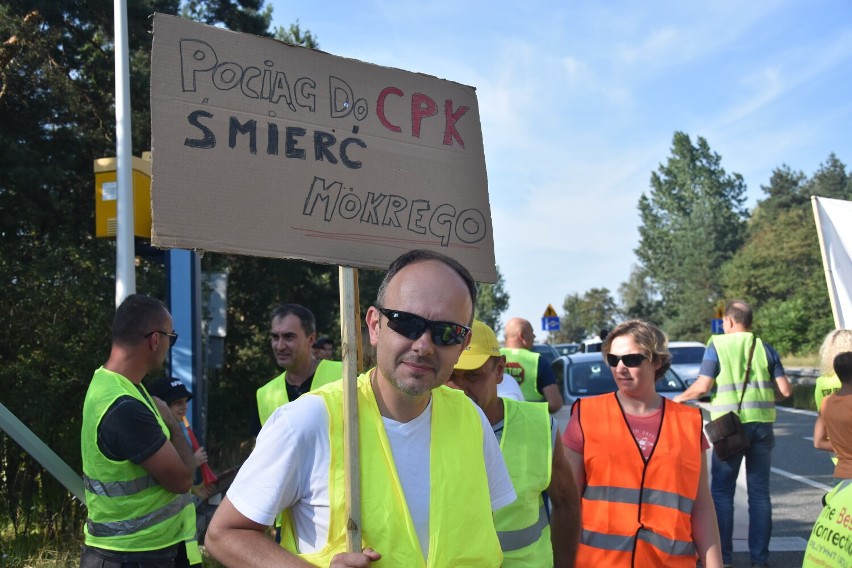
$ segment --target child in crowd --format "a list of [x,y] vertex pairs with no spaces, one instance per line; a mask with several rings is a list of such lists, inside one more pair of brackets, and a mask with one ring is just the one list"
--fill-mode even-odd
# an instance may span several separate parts
[[[148,389],[150,394],[166,402],[175,419],[181,427],[189,445],[193,445],[185,420],[188,401],[192,398],[192,394],[187,390],[180,379],[171,377],[164,377],[154,382]],[[174,564],[175,568],[201,567],[201,558],[197,540],[191,540],[179,549]],[[199,447],[194,453],[194,465],[196,469],[207,462],[208,457],[206,451],[203,447]],[[193,495],[197,497],[196,504],[208,496],[207,491],[203,483],[192,485],[191,491]]]
[[814,444],[816,448],[836,452],[838,460],[834,472],[834,477],[839,481],[845,479],[852,479],[852,352],[844,352],[835,357],[833,367],[841,385],[838,391],[825,397],[822,401],[820,411],[814,430]]

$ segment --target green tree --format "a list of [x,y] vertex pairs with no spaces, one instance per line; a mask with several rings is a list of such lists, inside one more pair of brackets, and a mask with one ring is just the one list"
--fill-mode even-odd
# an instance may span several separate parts
[[319,49],[318,39],[314,37],[310,31],[302,32],[298,19],[295,23],[286,28],[282,26],[276,26],[274,32],[274,37],[279,40],[295,45],[299,45],[314,49]]
[[563,306],[564,313],[560,322],[561,331],[560,336],[570,342],[579,342],[590,336],[597,335],[601,329],[611,330],[618,318],[618,311],[616,303],[607,288],[592,288],[584,293],[582,297],[575,293],[570,294],[564,299]]
[[825,163],[821,164],[819,169],[814,174],[810,181],[806,185],[805,189],[808,194],[823,197],[838,199],[850,199],[850,183],[852,180],[846,171],[846,166],[837,157],[834,153],[831,153]]
[[485,323],[494,330],[495,334],[499,335],[502,329],[502,325],[500,319],[502,315],[508,308],[510,298],[508,293],[505,289],[505,282],[498,266],[497,269],[497,280],[494,284],[486,283],[477,283],[477,300],[475,312],[475,317]]
[[181,12],[184,17],[210,25],[220,25],[230,30],[243,32],[261,36],[270,36],[269,27],[271,23],[273,10],[272,6],[263,7],[264,0],[185,0]]
[[651,192],[640,197],[639,208],[641,218],[639,247],[634,251],[662,298],[663,326],[671,337],[687,339],[705,336],[714,303],[722,296],[719,274],[722,264],[734,254],[744,239],[747,212],[744,208],[745,186],[740,174],[728,175],[721,165],[721,157],[712,151],[704,138],[698,137],[694,146],[686,133],[676,132],[673,139],[672,156],[651,175]]
[[[4,317],[0,332],[0,385],[6,406],[76,471],[81,471],[79,429],[83,396],[92,373],[108,356],[110,325],[114,308],[114,243],[94,237],[93,159],[115,153],[113,97],[112,12],[69,0],[36,3],[14,0],[0,4],[0,147],[0,304]],[[48,536],[78,534],[82,511],[59,484],[4,434],[0,439],[0,523],[10,523],[18,533],[42,532]],[[160,1],[134,2],[128,12],[132,81],[146,80],[145,55],[150,50],[149,15],[152,11],[175,12],[177,2]],[[139,290],[163,295],[162,269],[142,258],[136,275]],[[147,107],[147,88],[131,91],[131,102],[138,108]],[[138,154],[147,128],[138,120],[132,137]]]
[[768,186],[760,186],[768,198],[759,202],[749,223],[746,242],[723,267],[721,280],[727,297],[744,298],[755,309],[755,330],[782,353],[803,353],[815,351],[825,335],[833,326],[816,230],[809,195],[830,195],[836,198],[848,198],[848,178],[843,164],[832,154],[809,181],[801,172],[793,172],[786,165],[774,170]]
[[[0,4],[0,192],[0,310],[4,316],[0,331],[0,389],[6,406],[76,471],[81,471],[79,431],[83,398],[92,372],[108,358],[110,326],[114,310],[115,242],[94,238],[94,159],[115,154],[113,19],[111,5],[62,1],[8,0]],[[41,532],[56,542],[60,535],[78,537],[83,511],[63,488],[8,437],[0,433],[0,523],[22,534]],[[150,149],[149,77],[151,12],[177,14],[180,0],[137,0],[128,4],[133,154]],[[260,0],[214,0],[191,3],[206,23],[268,35],[270,9],[262,9]],[[165,293],[164,269],[156,257],[138,257],[137,291],[163,298]],[[318,295],[325,294],[321,274],[305,274]],[[235,347],[243,353],[257,345]]]
[[621,304],[621,312],[626,319],[641,319],[661,325],[662,319],[662,302],[654,284],[646,269],[637,265],[633,265],[628,281],[623,283],[619,287],[619,293]]

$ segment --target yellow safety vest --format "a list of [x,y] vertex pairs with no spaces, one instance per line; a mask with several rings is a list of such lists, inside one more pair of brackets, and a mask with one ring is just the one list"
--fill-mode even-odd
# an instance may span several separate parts
[[516,501],[494,512],[494,520],[504,557],[503,568],[516,567],[553,567],[553,556],[550,526],[541,493],[550,486],[553,456],[553,443],[550,414],[546,403],[533,403],[502,399],[505,411],[502,436],[500,444],[502,453],[517,496]]
[[537,390],[537,376],[540,354],[526,349],[506,348],[501,348],[500,351],[506,357],[507,363],[505,372],[513,376],[518,383],[524,396],[525,401],[532,402],[540,402],[545,400],[544,396]]
[[[835,373],[828,374],[819,376],[816,380],[814,394],[816,409],[819,414],[820,411],[822,400],[827,396],[840,390],[841,382]],[[832,461],[836,466],[838,460],[836,454],[830,453]]]
[[773,385],[773,379],[769,376],[767,356],[761,340],[748,331],[713,336],[710,341],[714,344],[720,363],[720,372],[715,381],[716,391],[711,400],[711,419],[717,418],[728,412],[736,412],[742,391],[747,361],[753,340],[756,342],[751,364],[751,370],[739,414],[742,423],[754,422],[771,423],[775,421],[775,391]]
[[[261,426],[263,425],[277,408],[289,402],[286,386],[286,371],[258,389],[256,395]],[[311,391],[342,378],[342,361],[320,360],[311,383]]]
[[[424,559],[414,525],[409,512],[368,372],[358,377],[358,419],[359,427],[362,529],[363,547],[371,547],[382,554],[382,558],[370,566],[394,568],[499,567],[503,558],[492,517],[488,480],[484,462],[482,421],[476,409],[462,392],[440,387],[432,391],[430,474],[429,544],[428,559]],[[331,509],[327,544],[316,553],[300,554],[301,558],[317,566],[328,566],[333,556],[346,550],[346,522],[344,494],[343,425],[342,382],[335,382],[309,394],[322,396],[329,414],[330,458],[329,500]],[[282,529],[282,546],[296,554],[294,529],[289,514]]]
[[825,496],[826,505],[815,523],[807,545],[803,562],[803,568],[821,568],[839,566],[850,566],[852,562],[852,480],[844,480]]
[[98,548],[126,552],[157,550],[180,542],[195,540],[195,510],[189,493],[175,494],[162,487],[144,468],[129,461],[113,461],[102,454],[97,444],[97,428],[104,414],[120,396],[131,396],[148,406],[168,439],[169,431],[149,396],[144,397],[132,382],[120,375],[101,367],[94,374],[84,401],[81,444],[86,502],[88,515],[84,529],[86,544]]

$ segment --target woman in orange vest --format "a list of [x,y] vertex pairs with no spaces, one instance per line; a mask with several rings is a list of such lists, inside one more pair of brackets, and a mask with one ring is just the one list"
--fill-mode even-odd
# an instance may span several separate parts
[[670,366],[671,358],[664,333],[652,324],[639,320],[631,320],[616,327],[607,337],[602,347],[603,363],[610,366],[618,388],[617,392],[578,400],[572,409],[572,415],[562,439],[582,498],[582,536],[577,558],[577,566],[637,567],[695,567],[699,558],[704,568],[722,568],[720,541],[715,512],[709,488],[705,452],[709,445],[702,432],[703,423],[699,409],[674,402],[658,395],[654,385]]

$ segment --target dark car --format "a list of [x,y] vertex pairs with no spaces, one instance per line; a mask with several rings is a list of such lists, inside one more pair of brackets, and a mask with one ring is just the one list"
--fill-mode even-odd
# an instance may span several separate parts
[[531,351],[539,353],[549,364],[561,355],[552,345],[548,344],[535,344],[531,346]]
[[[616,391],[617,387],[610,368],[604,360],[600,352],[594,353],[578,353],[568,356],[561,356],[552,362],[552,368],[566,405],[570,405],[577,399]],[[663,396],[670,398],[685,390],[685,385],[675,372],[670,369],[662,378],[657,381],[656,390]]]

